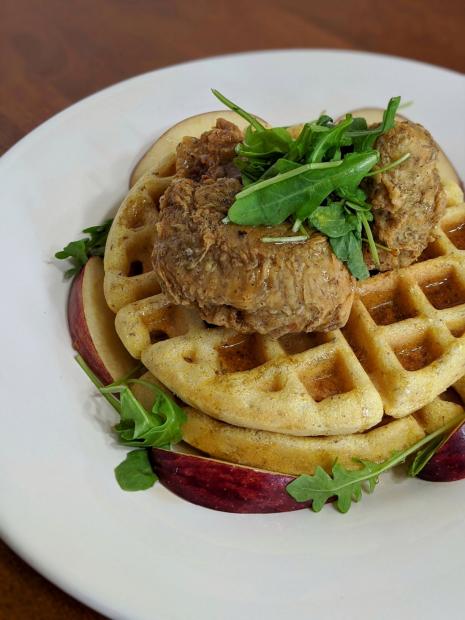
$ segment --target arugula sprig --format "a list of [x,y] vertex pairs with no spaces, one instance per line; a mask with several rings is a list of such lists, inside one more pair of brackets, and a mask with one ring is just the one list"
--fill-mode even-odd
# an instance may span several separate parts
[[[345,263],[356,278],[363,279],[370,275],[363,257],[362,230],[375,267],[379,268],[379,257],[369,222],[373,220],[371,208],[360,185],[365,178],[388,170],[403,163],[409,156],[409,152],[381,169],[374,168],[379,160],[379,153],[374,147],[376,139],[394,126],[395,116],[400,103],[400,96],[390,100],[378,127],[368,128],[366,120],[348,114],[336,124],[326,113],[314,121],[305,123],[299,135],[294,140],[285,127],[266,128],[253,116],[215,90],[213,94],[228,107],[240,115],[250,123],[245,132],[243,141],[237,145],[235,163],[241,172],[244,189],[237,194],[225,221],[244,226],[275,226],[287,221],[293,223],[292,230],[295,234],[305,222],[328,237],[331,247],[338,258]],[[261,239],[267,243],[285,243],[305,241],[302,235],[279,237],[266,236]]]
[[[151,468],[147,448],[154,447],[169,448],[182,439],[181,425],[186,421],[186,413],[163,390],[153,383],[144,380],[132,378],[142,366],[138,366],[125,377],[115,383],[105,386],[85,362],[79,354],[75,359],[100,392],[119,415],[121,421],[113,427],[122,445],[143,448],[128,453],[125,460],[115,468],[115,478],[123,490],[133,491],[146,489],[153,485],[157,479]],[[150,410],[145,409],[134,395],[129,386],[137,384],[142,385],[152,390],[155,394],[155,400]]]
[[65,272],[65,277],[70,278],[80,271],[80,270],[92,256],[103,256],[104,254],[107,237],[112,224],[113,220],[109,219],[102,224],[84,229],[82,232],[88,235],[86,238],[70,242],[62,250],[55,253],[55,258],[62,260],[69,259],[72,267]]
[[[101,394],[120,394],[120,405],[119,410],[121,420],[115,427],[121,444],[129,446],[150,447],[169,447],[182,439],[181,425],[186,421],[186,413],[172,399],[155,384],[139,379],[130,379],[123,383],[117,383],[100,389]],[[156,398],[150,411],[146,410],[136,398],[130,388],[131,383],[142,385],[154,391]]]
[[433,455],[465,421],[464,415],[460,415],[420,440],[405,450],[394,452],[391,457],[380,463],[375,463],[362,459],[353,458],[353,461],[361,465],[359,469],[349,470],[336,461],[333,466],[331,475],[319,466],[316,469],[314,475],[301,475],[290,483],[286,488],[288,493],[298,502],[312,501],[312,508],[313,512],[319,512],[327,501],[332,498],[336,498],[335,506],[342,514],[349,510],[353,501],[358,502],[362,497],[362,492],[372,493],[379,480],[379,475],[399,464],[404,462],[411,454],[418,453],[410,469],[410,475],[417,475]]

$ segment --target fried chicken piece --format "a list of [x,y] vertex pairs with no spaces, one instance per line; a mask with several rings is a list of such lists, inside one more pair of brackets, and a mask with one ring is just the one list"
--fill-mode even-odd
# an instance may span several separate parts
[[222,118],[218,118],[214,129],[203,133],[200,138],[185,137],[177,147],[176,154],[176,176],[187,177],[198,181],[203,178],[240,177],[240,172],[234,165],[232,161],[235,154],[235,146],[242,141],[243,137],[241,130],[234,124]]
[[[387,172],[376,175],[368,183],[368,199],[373,206],[374,223],[373,230],[375,240],[391,249],[392,253],[379,249],[381,271],[407,266],[416,260],[434,237],[434,229],[445,210],[445,199],[436,165],[438,148],[429,132],[420,125],[407,121],[398,123],[376,141],[375,146],[380,152],[379,167],[383,167],[409,152],[411,156],[405,162]],[[365,255],[368,264],[372,260],[367,251]]]
[[353,300],[354,280],[344,265],[336,258],[324,236],[316,233],[303,243],[271,244],[260,241],[265,236],[282,236],[291,233],[288,224],[272,228],[239,226],[221,223],[242,184],[236,179],[223,178],[202,183],[183,178],[174,180],[162,198],[153,261],[163,291],[174,303],[194,306],[198,308],[203,319],[211,323],[232,328],[240,332],[256,332],[276,337],[295,332],[325,331],[343,326],[347,321]]

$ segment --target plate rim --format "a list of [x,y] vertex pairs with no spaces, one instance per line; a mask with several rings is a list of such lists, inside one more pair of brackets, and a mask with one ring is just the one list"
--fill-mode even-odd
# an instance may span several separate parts
[[269,56],[284,53],[326,53],[330,55],[368,56],[388,59],[405,64],[421,66],[460,77],[465,80],[465,74],[459,71],[428,62],[396,55],[367,51],[359,49],[313,48],[295,47],[297,48],[278,48],[259,50],[254,50],[214,55],[171,64],[134,75],[95,91],[68,105],[43,121],[9,147],[0,157],[0,165],[6,165],[4,159],[7,163],[10,157],[17,154],[16,150],[33,139],[43,130],[45,125],[53,124],[65,117],[77,107],[90,102],[94,99],[107,95],[127,86],[130,82],[142,79],[146,79],[155,74],[169,71],[173,69],[197,65],[203,63],[231,58],[240,58],[246,56]]

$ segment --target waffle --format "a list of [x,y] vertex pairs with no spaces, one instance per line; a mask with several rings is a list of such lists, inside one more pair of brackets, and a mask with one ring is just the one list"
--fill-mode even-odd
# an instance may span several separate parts
[[195,310],[171,305],[163,294],[130,304],[117,314],[115,325],[121,340],[133,357],[141,358],[145,366],[166,386],[181,397],[183,401],[215,418],[239,426],[297,435],[325,435],[339,433],[351,433],[371,427],[382,419],[383,409],[380,397],[340,331],[334,331],[327,334],[303,334],[274,340],[267,336],[238,334],[232,330],[206,326]]
[[164,295],[157,295],[126,306],[116,316],[116,330],[129,352],[141,360],[159,380],[188,404],[214,418],[237,426],[298,436],[343,435],[360,432],[378,424],[385,413],[393,418],[405,417],[430,402],[465,373],[465,204],[448,208],[437,234],[437,238],[426,250],[418,263],[395,271],[378,275],[360,283],[347,327],[324,334],[302,334],[286,336],[278,340],[256,334],[246,336],[221,328],[209,327],[201,321],[195,310],[171,305]]
[[[363,433],[326,437],[299,437],[277,433],[241,428],[216,420],[193,408],[185,406],[187,420],[183,427],[183,438],[190,445],[214,458],[267,470],[296,475],[304,473],[313,474],[318,465],[330,472],[336,458],[346,469],[354,469],[358,467],[353,457],[379,462],[389,458],[394,451],[406,449],[422,438],[460,415],[465,415],[464,406],[456,391],[449,390],[415,413],[400,419],[393,419],[386,416],[378,426]],[[138,385],[133,387],[137,398],[147,407],[151,407],[154,393],[143,386]],[[142,377],[146,380],[159,383],[148,373]]]
[[160,292],[158,280],[152,268],[151,257],[155,236],[155,225],[158,214],[159,199],[171,182],[171,177],[160,177],[154,172],[147,172],[137,181],[124,200],[117,213],[109,233],[106,246],[104,260],[105,277],[104,282],[104,292],[108,306],[115,312],[130,303]]
[[[465,225],[465,204],[449,207],[434,241],[415,265],[371,278],[360,283],[347,328],[324,334],[296,334],[276,340],[256,334],[244,336],[227,329],[209,326],[202,321],[195,310],[172,305],[159,291],[156,275],[151,271],[150,254],[154,241],[158,198],[171,179],[158,177],[154,160],[153,171],[144,175],[135,185],[119,210],[110,234],[105,256],[105,293],[110,307],[116,312],[116,330],[127,349],[135,358],[140,358],[153,375],[190,406],[220,421],[240,427],[297,436],[346,435],[362,432],[379,424],[385,413],[394,418],[403,418],[430,402],[465,373],[465,276],[465,229],[462,242],[461,230]],[[196,119],[188,119],[180,125],[187,134],[198,135],[191,125]],[[458,199],[452,186],[448,188],[448,205]],[[132,276],[134,263],[142,273]]]

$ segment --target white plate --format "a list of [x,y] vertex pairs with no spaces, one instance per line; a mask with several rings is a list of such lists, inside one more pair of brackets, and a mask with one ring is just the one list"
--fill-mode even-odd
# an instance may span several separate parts
[[209,91],[212,86],[270,122],[284,124],[313,118],[324,109],[335,115],[362,106],[383,106],[393,94],[415,102],[407,113],[428,127],[461,172],[465,169],[465,81],[462,75],[418,63],[369,54],[323,51],[277,51],[216,58],[169,68],[132,79],[84,100],[45,123],[16,145],[0,162],[2,289],[0,494],[2,531],[7,542],[28,562],[73,596],[114,618],[172,620],[281,619],[288,616],[368,620],[398,617],[463,618],[463,575],[465,571],[465,483],[434,484],[386,476],[373,496],[366,497],[344,517],[328,506],[318,516],[306,510],[280,515],[233,515],[211,511],[180,500],[159,485],[144,493],[122,493],[113,479],[113,469],[125,452],[115,444],[109,429],[114,417],[73,360],[65,317],[67,289],[51,256],[85,227],[102,221],[126,193],[129,171],[149,143],[167,127],[186,116],[220,107]]

